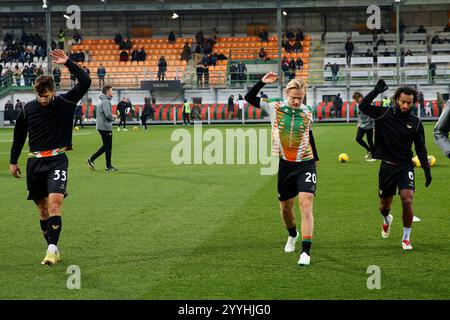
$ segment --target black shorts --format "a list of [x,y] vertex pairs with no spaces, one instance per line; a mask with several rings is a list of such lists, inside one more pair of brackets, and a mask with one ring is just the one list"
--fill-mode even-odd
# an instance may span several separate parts
[[278,199],[281,201],[285,201],[298,195],[299,192],[305,192],[315,194],[316,190],[317,179],[315,159],[313,160],[302,162],[291,162],[280,158],[278,173],[278,182],[277,186],[278,190]]
[[67,173],[68,167],[68,158],[64,153],[53,157],[37,158],[29,158],[27,164],[27,176],[28,200],[36,200],[48,197],[48,194],[53,193],[59,193],[66,194],[66,190],[68,181],[68,177]]
[[403,189],[415,190],[414,175],[414,169],[412,164],[394,165],[382,161],[380,166],[379,175],[379,198],[385,198],[390,197],[395,195],[398,187],[399,192]]

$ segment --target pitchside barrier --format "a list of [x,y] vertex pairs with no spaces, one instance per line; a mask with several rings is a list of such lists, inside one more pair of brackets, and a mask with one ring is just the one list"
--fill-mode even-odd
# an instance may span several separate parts
[[[248,104],[241,111],[236,103],[231,111],[226,104],[190,104],[191,113],[190,114],[191,121],[200,121],[205,123],[232,122],[269,122],[268,115],[260,109]],[[156,123],[174,124],[183,122],[183,104],[152,104],[153,114],[150,120]],[[313,108],[313,114],[315,121],[332,121],[336,119],[336,115],[333,106],[333,102],[322,102]],[[419,110],[418,105],[413,106],[412,113],[424,119],[438,118],[442,111],[443,106],[438,106],[436,100],[425,100],[425,106],[430,106],[431,116],[426,115],[424,108]],[[355,101],[345,101],[342,107],[340,120],[354,121],[359,115],[359,110]],[[128,120],[135,123],[139,121],[143,109],[143,105],[135,105],[128,115]],[[87,106],[83,103],[82,108],[84,117],[88,121],[95,119],[96,105]],[[113,114],[117,114],[117,106],[113,104],[112,109]],[[376,101],[375,106],[380,107],[380,101]]]

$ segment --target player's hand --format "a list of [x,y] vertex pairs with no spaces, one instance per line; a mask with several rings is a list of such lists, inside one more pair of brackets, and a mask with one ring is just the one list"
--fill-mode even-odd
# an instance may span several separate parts
[[278,80],[278,76],[277,74],[273,72],[268,72],[261,80],[262,82],[266,84],[274,83]]
[[10,171],[13,176],[17,178],[20,178],[21,172],[20,167],[16,164],[11,164],[10,167]]
[[387,90],[388,88],[388,87],[383,79],[380,79],[377,83],[375,87],[375,90],[377,90],[377,92],[381,93]]
[[68,57],[64,52],[64,51],[60,49],[56,49],[56,50],[50,52],[50,56],[52,57],[52,63],[60,64],[64,64],[67,62],[68,58]]
[[425,171],[425,176],[426,180],[425,185],[427,188],[431,183],[432,179],[430,170],[426,170],[428,171]]

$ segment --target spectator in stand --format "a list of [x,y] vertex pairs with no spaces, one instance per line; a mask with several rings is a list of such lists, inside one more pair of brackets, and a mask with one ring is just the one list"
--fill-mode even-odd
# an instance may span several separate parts
[[354,46],[351,37],[349,37],[345,45],[346,55],[346,60],[347,66],[350,66],[351,64],[351,60],[352,54],[354,50]]
[[437,34],[432,38],[431,43],[434,44],[443,44],[444,42],[444,40],[439,38],[439,37]]
[[427,33],[427,32],[423,25],[420,25],[416,32],[417,33]]
[[69,59],[70,59],[75,62],[78,62],[78,55],[75,51],[71,51],[69,54]]
[[286,34],[286,39],[287,37],[288,41],[294,41],[295,39],[295,34],[291,31],[293,30],[288,30]]
[[78,33],[76,29],[75,28],[73,38],[73,42],[71,43],[76,44],[81,44],[82,38],[80,34]]
[[230,81],[232,86],[236,83],[237,79],[237,66],[235,62],[234,61],[230,67]]
[[262,48],[264,47],[260,48],[258,55],[259,59],[264,60],[262,61],[267,61],[267,54],[264,48]]
[[297,53],[302,52],[302,45],[300,41],[298,40],[297,39],[294,43],[293,49],[294,47],[294,52]]
[[262,42],[269,42],[269,35],[267,31],[263,28],[261,32],[260,31],[259,36]]
[[158,81],[164,81],[165,79],[165,75],[167,68],[167,63],[164,57],[165,56],[161,56],[158,62],[158,74],[157,72]]
[[304,34],[302,30],[300,29],[298,29],[296,34],[295,39],[297,41],[303,41],[304,39]]
[[205,65],[204,63],[203,68],[203,74],[204,84],[207,88],[209,85],[209,69],[208,65]]
[[388,48],[385,48],[385,50],[383,54],[386,58],[387,57],[391,56],[390,52],[389,52]]
[[304,65],[303,61],[299,56],[296,61],[296,66],[298,70],[302,70],[303,69],[303,65]]
[[368,48],[365,54],[365,57],[373,57],[373,54],[371,50],[369,49]]
[[191,49],[188,43],[186,41],[183,48],[183,49],[181,53],[181,57],[180,59],[181,61],[186,60],[187,63],[190,59],[191,59],[192,55]]
[[138,61],[145,61],[146,59],[147,54],[145,48],[143,47],[142,46],[138,53]]
[[122,50],[120,54],[119,61],[122,62],[127,62],[128,60],[128,52],[126,50]]
[[203,85],[203,66],[200,62],[197,66],[196,70],[197,82],[197,86],[199,87]]
[[336,83],[338,79],[339,66],[335,63],[331,66],[332,78],[333,84],[337,84]]
[[118,32],[115,36],[114,41],[116,45],[120,45],[123,41],[123,38],[121,34],[119,33]]
[[289,60],[289,68],[292,74],[293,72],[294,74],[295,76],[295,70],[297,69],[296,64],[296,60],[295,62],[294,58],[291,58],[290,62]]
[[242,83],[246,80],[246,76],[247,68],[244,62],[242,60],[238,62],[237,69],[238,80],[241,84]]
[[293,46],[292,46],[290,41],[286,41],[285,44],[285,52],[287,53],[291,53],[293,50]]
[[85,61],[85,55],[83,51],[81,50],[79,50],[78,54],[78,58],[77,62],[81,62],[84,63]]
[[176,39],[175,35],[173,31],[170,31],[169,35],[168,36],[168,42],[171,44],[175,44],[176,40]]
[[103,88],[105,86],[105,82],[106,70],[102,64],[100,62],[99,68],[97,70],[97,74],[99,81],[99,88]]
[[17,64],[14,69],[14,73],[15,83],[18,87],[19,86],[21,85],[21,80],[22,72],[20,68],[19,68]]
[[58,43],[59,49],[64,50],[65,40],[65,31],[64,33],[63,29],[60,29],[58,36]]
[[127,50],[131,50],[133,46],[132,42],[130,37],[127,37],[126,41],[124,43],[124,48]]
[[376,47],[383,45],[385,46],[386,44],[386,40],[382,37],[384,36],[380,36],[380,37],[377,42],[376,45]]
[[131,61],[139,61],[138,58],[138,52],[140,52],[136,49],[133,49],[132,53],[131,51]]
[[435,63],[430,63],[429,66],[429,72],[431,83],[434,83],[435,81],[436,71],[437,67]]
[[413,56],[412,52],[408,49],[404,55],[407,56]]
[[443,32],[450,32],[450,24],[448,24],[444,27]]
[[31,68],[29,68],[26,64],[22,72],[24,78],[24,82],[25,86],[31,86],[31,76],[32,72]]
[[24,63],[29,63],[33,62],[34,55],[31,51],[30,48],[29,50],[28,48],[24,54]]
[[53,76],[56,88],[58,89],[60,88],[61,76],[61,70],[56,66],[53,70]]
[[195,37],[197,44],[203,45],[204,43],[204,36],[202,31],[198,31]]

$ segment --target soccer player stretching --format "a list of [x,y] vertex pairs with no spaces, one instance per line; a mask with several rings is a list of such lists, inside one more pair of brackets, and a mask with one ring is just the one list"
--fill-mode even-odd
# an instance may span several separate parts
[[280,99],[265,99],[256,96],[265,84],[277,82],[278,77],[277,73],[269,72],[248,92],[245,98],[250,104],[267,112],[270,117],[272,129],[272,153],[280,157],[278,173],[278,197],[280,204],[281,215],[289,234],[285,248],[285,252],[294,252],[299,233],[296,227],[294,207],[295,199],[298,195],[299,205],[302,217],[301,229],[302,241],[302,248],[298,265],[309,265],[314,223],[313,214],[313,200],[315,195],[317,179],[316,170],[316,162],[318,158],[311,129],[313,121],[312,107],[305,106],[303,102],[307,89],[307,84],[301,80],[291,80],[286,87],[287,102]]
[[50,53],[55,64],[63,64],[69,69],[70,73],[75,75],[78,81],[76,86],[65,94],[56,95],[54,88],[54,81],[51,76],[43,75],[36,80],[34,88],[36,93],[36,99],[29,102],[23,107],[18,116],[14,130],[14,137],[11,151],[10,164],[10,172],[15,178],[20,178],[21,171],[18,165],[18,160],[28,134],[29,140],[29,154],[27,164],[27,177],[28,199],[34,201],[40,214],[40,225],[48,246],[47,253],[41,264],[52,266],[60,260],[60,256],[57,245],[62,226],[61,217],[61,208],[66,192],[68,180],[68,159],[64,152],[72,149],[72,123],[77,102],[87,93],[91,83],[89,75],[67,57],[62,50],[56,50]]
[[380,204],[379,209],[384,218],[381,233],[383,238],[389,238],[393,217],[390,213],[392,201],[398,187],[403,209],[403,228],[402,249],[411,250],[410,234],[413,221],[413,211],[412,202],[415,189],[414,178],[414,170],[412,162],[412,144],[415,143],[415,149],[425,174],[426,181],[425,186],[429,186],[432,180],[425,142],[424,129],[420,119],[411,114],[411,109],[417,100],[417,91],[409,87],[399,87],[394,94],[394,107],[381,108],[370,105],[376,96],[389,88],[383,80],[379,80],[375,87],[362,101],[359,105],[359,110],[375,120],[375,157],[381,160],[379,175],[379,190]]

